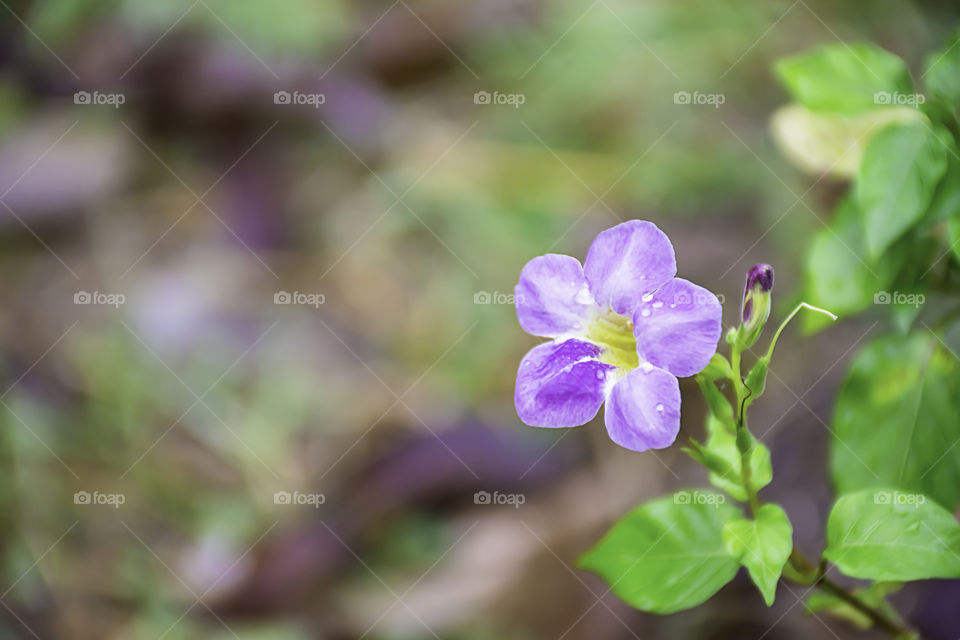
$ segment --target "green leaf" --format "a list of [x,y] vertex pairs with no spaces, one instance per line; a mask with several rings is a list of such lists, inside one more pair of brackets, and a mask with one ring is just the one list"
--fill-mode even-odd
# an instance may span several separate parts
[[948,237],[953,254],[960,260],[960,211],[951,216],[948,222]]
[[[808,613],[827,612],[836,617],[848,621],[859,629],[864,630],[869,628],[874,624],[870,618],[835,595],[823,591],[815,590],[809,594],[806,603]],[[899,615],[885,600],[886,595],[897,591],[902,587],[902,583],[896,582],[876,582],[867,587],[855,589],[852,593],[868,606],[879,609],[891,619],[899,621]]]
[[730,402],[717,386],[714,382],[710,381],[701,374],[694,377],[707,403],[710,413],[731,431],[735,429],[736,425],[734,414],[734,410]]
[[721,353],[715,353],[706,367],[698,375],[709,381],[728,379],[732,377],[732,372],[730,363]]
[[658,613],[669,613],[693,607],[707,600],[734,577],[738,568],[737,560],[726,550],[722,534],[724,523],[740,513],[725,501],[723,495],[711,492],[682,491],[638,507],[616,523],[603,539],[580,559],[579,566],[597,573],[603,577],[617,596],[638,609]]
[[792,551],[792,528],[787,515],[782,508],[774,504],[766,504],[757,511],[755,519],[733,518],[724,525],[723,538],[728,550],[748,571],[751,578],[760,591],[767,606],[771,606],[774,601],[776,587],[784,567]]
[[913,90],[910,75],[903,61],[897,56],[869,43],[843,43],[819,47],[809,52],[779,60],[775,68],[781,81],[795,100],[810,109],[853,113],[873,108],[882,103],[875,95],[879,92],[910,94]]
[[[808,252],[805,268],[806,298],[810,303],[830,310],[841,317],[852,315],[870,306],[879,292],[886,291],[904,262],[905,255],[895,247],[879,262],[871,264],[864,248],[857,207],[852,198],[845,198],[839,205],[834,218],[828,227],[817,233]],[[831,322],[817,314],[808,314],[802,319],[806,330],[818,329]]]
[[953,254],[960,260],[960,160],[951,152],[948,156],[948,167],[945,175],[939,184],[926,217],[933,222],[947,220],[948,241]]
[[751,393],[745,400],[745,407],[747,407],[759,398],[763,393],[765,389],[765,384],[770,362],[766,355],[760,357],[747,374],[744,384]]
[[858,354],[838,394],[835,408],[831,462],[833,481],[841,493],[876,487],[893,487],[902,491],[925,494],[949,509],[954,509],[960,499],[960,423],[960,364],[931,332],[884,337],[871,343]]
[[[707,424],[708,439],[704,447],[708,452],[723,462],[723,466],[712,467],[709,476],[710,483],[727,493],[736,500],[747,501],[747,494],[742,485],[741,470],[741,456],[736,444],[736,436],[712,415],[708,415]],[[770,483],[773,475],[769,449],[750,435],[752,446],[750,457],[751,485],[757,492]]]
[[842,496],[833,507],[827,523],[827,546],[823,555],[848,576],[865,579],[899,581],[960,577],[960,526],[952,513],[920,494],[907,494],[892,490],[866,490]]
[[926,85],[932,95],[942,100],[954,111],[960,106],[960,45],[960,37],[955,36],[948,44],[945,49],[932,54],[927,58],[923,77]]
[[920,220],[932,201],[937,185],[947,168],[947,148],[953,144],[950,134],[941,128],[934,132],[924,123],[891,125],[876,133],[868,144],[856,183],[856,196],[869,255],[876,259],[899,237]]

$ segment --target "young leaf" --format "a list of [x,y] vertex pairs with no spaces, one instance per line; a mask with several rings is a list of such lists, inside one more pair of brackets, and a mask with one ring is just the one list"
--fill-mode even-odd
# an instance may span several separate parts
[[579,566],[597,573],[607,581],[616,595],[638,609],[658,613],[669,613],[693,607],[708,599],[735,576],[739,564],[724,546],[722,531],[725,522],[740,513],[725,501],[722,495],[711,492],[682,491],[638,507],[616,523],[603,539],[580,559]]
[[[725,472],[721,472],[719,465],[712,467],[709,476],[710,483],[727,493],[737,501],[747,501],[747,496],[742,484],[741,469],[741,456],[736,444],[736,436],[724,427],[722,423],[712,415],[708,415],[707,426],[708,438],[704,448],[713,455],[725,462]],[[750,456],[751,486],[758,491],[770,483],[773,475],[769,449],[750,435],[753,444]]]
[[870,343],[855,359],[848,375],[839,392],[835,407],[831,466],[834,483],[842,493],[871,487],[888,486],[904,491],[922,493],[953,510],[960,499],[960,433],[960,364],[931,332],[885,337]]
[[720,353],[715,353],[706,367],[698,375],[711,382],[716,380],[729,379],[732,375],[731,365],[728,360]]
[[910,75],[904,62],[897,56],[871,44],[865,43],[843,43],[823,46],[806,53],[782,59],[776,64],[776,71],[781,81],[795,100],[810,109],[851,113],[873,108],[880,104],[884,104],[883,93],[890,95],[897,93],[905,94],[913,91]]
[[952,513],[920,494],[906,494],[891,490],[865,490],[843,496],[835,504],[828,519],[827,532],[827,546],[823,555],[848,576],[865,579],[899,581],[960,577],[960,526]]
[[732,519],[724,525],[723,538],[728,550],[748,571],[751,578],[762,594],[768,607],[774,603],[776,587],[783,569],[792,551],[792,527],[786,514],[782,508],[774,504],[766,504],[759,509],[754,520],[750,520],[740,517]]
[[947,169],[947,148],[953,144],[949,133],[944,129],[931,130],[926,123],[891,125],[876,133],[867,146],[855,187],[868,252],[873,259],[878,258],[893,242],[920,220],[931,202],[939,181]]
[[810,110],[798,104],[789,104],[777,110],[771,118],[771,129],[775,140],[781,152],[795,165],[802,170],[815,175],[826,173],[843,178],[854,178],[858,172],[866,147],[874,133],[890,123],[923,122],[926,116],[918,110],[908,107],[879,107],[853,115],[849,114]]

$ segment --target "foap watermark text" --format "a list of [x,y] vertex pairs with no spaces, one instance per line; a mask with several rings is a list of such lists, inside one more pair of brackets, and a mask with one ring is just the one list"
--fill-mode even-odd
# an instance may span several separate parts
[[509,105],[518,108],[526,102],[525,94],[519,93],[504,93],[497,91],[490,92],[481,90],[474,93],[474,103],[478,105]]
[[923,94],[917,93],[879,91],[874,94],[874,103],[878,105],[907,106],[915,107],[926,103],[926,98]]
[[679,491],[674,494],[674,503],[680,505],[710,505],[718,507],[726,502],[725,496],[719,493],[703,492],[697,490],[691,491]]
[[274,504],[280,505],[309,506],[316,508],[325,503],[326,499],[324,493],[306,493],[298,491],[292,492],[283,490],[275,493],[273,497]]
[[316,308],[325,303],[325,295],[321,293],[307,293],[296,291],[292,292],[282,291],[278,291],[274,293],[274,303],[280,305],[299,305],[312,306]]
[[691,92],[687,91],[679,91],[673,94],[674,104],[681,105],[703,105],[712,106],[717,109],[726,102],[725,94],[719,93],[705,93],[698,91]]
[[474,304],[483,305],[498,304],[513,305],[518,302],[523,303],[523,296],[510,293],[504,293],[496,291],[491,292],[485,291],[479,291],[474,294]]
[[314,108],[318,108],[326,102],[325,94],[321,93],[308,93],[297,91],[290,92],[281,90],[274,93],[274,104],[279,105],[287,105],[310,106]]
[[924,305],[926,298],[924,294],[916,293],[907,293],[896,291],[891,292],[885,291],[877,291],[874,296],[874,304],[883,305],[895,304],[900,305],[919,307]]
[[81,305],[100,305],[111,306],[117,308],[125,303],[125,295],[121,293],[108,293],[97,291],[92,292],[82,291],[76,291],[73,297],[74,304]]
[[76,91],[73,96],[74,105],[106,105],[118,108],[126,102],[126,96],[122,93],[109,93],[97,91],[90,92],[88,91]]
[[880,505],[912,506],[918,507],[926,502],[926,496],[922,494],[907,493],[896,491],[877,491],[874,495],[874,503]]
[[105,493],[98,491],[89,492],[87,491],[77,491],[73,497],[74,504],[81,505],[104,505],[111,506],[117,509],[126,502],[126,498],[124,494],[120,493]]
[[525,503],[526,498],[524,494],[514,494],[504,493],[497,491],[490,492],[486,491],[479,491],[474,494],[474,503],[478,505],[509,505],[518,508]]

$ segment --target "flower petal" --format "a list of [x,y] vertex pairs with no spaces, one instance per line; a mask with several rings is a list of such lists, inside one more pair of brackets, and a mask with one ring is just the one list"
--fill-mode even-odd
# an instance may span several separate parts
[[722,308],[716,296],[706,289],[681,278],[675,278],[653,293],[644,298],[633,316],[638,355],[644,360],[679,377],[695,375],[705,368],[715,352],[722,330]]
[[531,259],[521,271],[519,282],[515,289],[515,303],[520,324],[525,331],[537,336],[554,337],[580,331],[594,312],[595,306],[579,261],[568,255],[548,254]]
[[680,412],[681,398],[677,378],[666,371],[648,364],[632,370],[614,385],[607,400],[604,420],[609,436],[616,444],[634,451],[666,448],[675,441],[680,427]]
[[584,263],[584,272],[594,298],[601,307],[608,306],[621,315],[631,316],[643,295],[654,291],[675,276],[677,271],[674,249],[666,235],[655,225],[649,221],[629,220],[600,233],[591,245]]
[[603,388],[607,375],[616,368],[596,360],[602,349],[588,342],[571,339],[561,343],[553,342],[537,346],[527,353],[519,367],[515,391],[515,403],[518,414],[522,421],[530,426],[547,427],[568,427],[583,425],[595,416],[604,399]]

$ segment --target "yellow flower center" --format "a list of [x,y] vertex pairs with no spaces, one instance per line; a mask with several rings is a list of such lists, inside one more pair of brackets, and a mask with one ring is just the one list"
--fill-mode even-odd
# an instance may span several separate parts
[[605,313],[600,313],[590,325],[587,331],[586,336],[589,340],[603,347],[604,351],[600,354],[600,361],[623,369],[630,370],[636,368],[639,364],[636,340],[633,334],[633,321],[608,309]]

